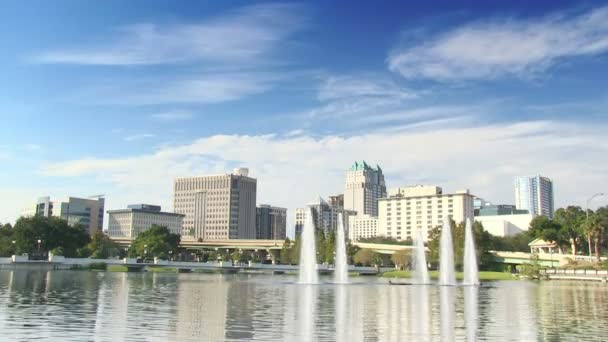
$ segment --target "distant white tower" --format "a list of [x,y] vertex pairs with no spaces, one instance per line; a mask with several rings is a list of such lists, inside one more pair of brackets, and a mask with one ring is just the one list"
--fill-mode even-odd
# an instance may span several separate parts
[[528,210],[533,215],[543,215],[552,218],[554,211],[554,199],[553,182],[549,178],[538,175],[532,176],[517,177],[515,180],[515,198],[517,210],[518,209]]

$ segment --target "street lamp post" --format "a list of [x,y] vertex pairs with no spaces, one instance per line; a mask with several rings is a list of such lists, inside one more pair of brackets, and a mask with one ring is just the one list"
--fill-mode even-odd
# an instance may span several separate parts
[[173,251],[169,251],[170,262],[171,261],[173,261],[172,257]]
[[[586,205],[586,211],[585,209],[586,215],[586,225],[588,229],[589,211],[589,205],[591,201],[597,197],[604,196],[604,193],[596,193],[587,200]],[[591,236],[589,231],[588,233],[588,239],[589,257],[593,256],[592,255],[591,242]]]
[[147,258],[147,245],[144,245],[144,262],[146,262]]
[[40,251],[41,244],[42,240],[40,239],[37,240],[38,246],[38,257],[42,258],[40,257],[42,257]]

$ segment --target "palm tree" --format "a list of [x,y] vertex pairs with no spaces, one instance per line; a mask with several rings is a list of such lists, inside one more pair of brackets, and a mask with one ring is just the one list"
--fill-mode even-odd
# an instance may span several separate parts
[[597,263],[601,262],[600,261],[600,252],[601,244],[603,237],[605,233],[605,219],[601,216],[605,215],[600,214],[598,209],[598,212],[592,213],[589,214],[589,218],[585,224],[585,231],[593,243]]

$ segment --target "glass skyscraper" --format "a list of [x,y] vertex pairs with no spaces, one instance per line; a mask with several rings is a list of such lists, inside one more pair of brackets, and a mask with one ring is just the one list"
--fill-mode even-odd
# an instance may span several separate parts
[[543,215],[552,218],[554,211],[554,199],[553,182],[549,178],[538,175],[532,176],[517,177],[515,180],[515,198],[517,210],[528,210],[530,214],[537,215]]

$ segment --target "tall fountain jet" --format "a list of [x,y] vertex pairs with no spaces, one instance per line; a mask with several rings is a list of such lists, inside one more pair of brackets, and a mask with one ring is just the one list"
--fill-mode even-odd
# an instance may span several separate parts
[[477,262],[476,252],[471,220],[467,219],[466,223],[465,232],[464,259],[464,278],[463,285],[479,285],[478,267]]
[[448,286],[456,286],[456,283],[454,267],[454,255],[452,238],[451,229],[450,218],[446,216],[443,220],[443,225],[441,233],[440,246],[440,276],[439,285]]
[[335,283],[340,284],[346,284],[349,282],[348,275],[348,267],[346,247],[345,231],[345,227],[342,214],[338,214],[337,237],[336,245],[335,266]]
[[316,253],[315,228],[313,217],[313,213],[312,208],[309,207],[306,220],[303,228],[300,245],[299,274],[299,284],[318,284],[318,279]]
[[428,284],[430,283],[425,252],[425,248],[424,244],[422,230],[417,231],[415,250],[414,276],[415,283],[420,284]]

